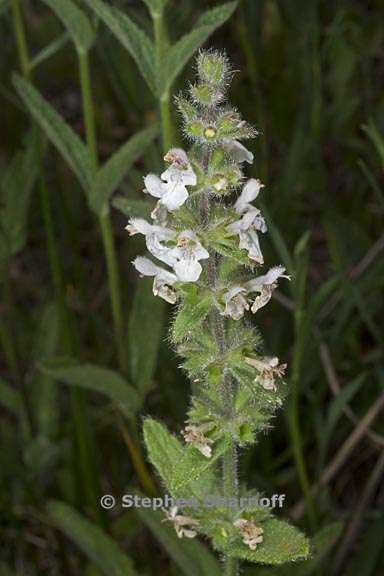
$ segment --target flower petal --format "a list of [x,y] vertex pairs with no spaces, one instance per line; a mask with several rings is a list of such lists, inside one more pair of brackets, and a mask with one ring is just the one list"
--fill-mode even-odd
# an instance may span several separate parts
[[185,283],[190,282],[194,282],[198,280],[202,271],[202,267],[199,262],[195,259],[190,259],[189,258],[180,260],[174,265],[174,269],[177,276],[180,281]]
[[163,184],[160,178],[156,175],[151,173],[147,175],[144,179],[145,189],[148,193],[154,197],[159,198],[163,196],[164,192],[163,188]]
[[231,140],[224,143],[224,147],[226,151],[232,158],[235,162],[239,163],[246,162],[252,164],[254,160],[254,155],[237,140]]

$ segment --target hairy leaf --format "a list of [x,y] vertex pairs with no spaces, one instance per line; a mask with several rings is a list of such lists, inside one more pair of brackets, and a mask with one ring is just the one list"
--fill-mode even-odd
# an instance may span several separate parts
[[212,304],[212,298],[211,293],[207,291],[204,295],[190,292],[178,310],[173,327],[172,336],[174,341],[178,342],[189,335],[187,334],[193,334],[199,327],[210,311]]
[[133,164],[143,153],[156,136],[157,132],[157,127],[153,126],[144,129],[134,135],[116,152],[112,156],[97,173],[95,183],[90,196],[91,205],[96,213],[100,213],[107,202],[111,195],[116,189]]
[[101,0],[83,0],[95,13],[104,23],[129,52],[131,55],[152,92],[156,93],[155,78],[155,50],[152,42],[144,32],[122,11],[107,4]]
[[263,542],[257,546],[256,550],[252,550],[242,542],[240,533],[236,541],[232,541],[224,535],[217,532],[213,535],[213,545],[220,551],[231,557],[242,559],[257,563],[264,564],[279,565],[288,562],[307,558],[309,554],[309,540],[296,528],[283,521],[271,518],[261,524],[263,531]]
[[36,129],[31,129],[27,136],[24,150],[17,153],[7,169],[1,182],[0,209],[0,225],[1,231],[4,236],[5,245],[1,247],[7,251],[8,256],[15,254],[24,247],[26,240],[26,227],[31,194],[37,175],[38,158],[41,152],[42,140],[38,130]]
[[132,382],[139,391],[141,395],[145,394],[151,386],[156,367],[158,350],[162,333],[164,318],[164,301],[153,297],[151,280],[147,281],[143,280],[137,286],[130,316],[128,332],[129,339],[130,363],[130,370]]
[[48,513],[57,527],[71,540],[75,543],[90,560],[107,576],[133,576],[136,574],[131,560],[121,549],[115,541],[97,526],[75,510],[70,506],[62,502],[56,501],[50,501],[47,506]]
[[31,114],[46,135],[59,151],[68,163],[78,178],[87,195],[91,185],[91,176],[89,158],[87,150],[84,144],[79,137],[32,84],[20,76],[16,74],[13,80],[16,89],[20,97]]
[[138,409],[140,405],[140,399],[135,389],[125,381],[123,377],[118,373],[112,370],[91,364],[81,364],[74,359],[58,357],[47,361],[41,364],[41,370],[46,374],[59,381],[103,394],[112,401],[116,403],[127,417],[131,417]]
[[159,88],[160,96],[165,97],[169,92],[174,82],[183,69],[187,62],[217,28],[224,24],[233,13],[238,3],[234,1],[216,7],[207,11],[199,18],[191,32],[185,35],[174,44],[168,52],[162,64],[162,68],[159,72]]
[[78,52],[87,52],[91,47],[95,38],[94,32],[91,24],[86,14],[71,0],[43,0],[56,14],[68,31],[75,45]]

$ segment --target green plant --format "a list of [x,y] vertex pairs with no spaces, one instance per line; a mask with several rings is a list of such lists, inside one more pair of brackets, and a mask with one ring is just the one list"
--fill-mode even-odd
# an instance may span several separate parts
[[[127,226],[130,235],[144,234],[149,253],[169,267],[159,266],[146,257],[138,257],[132,262],[141,275],[154,277],[152,293],[177,306],[170,337],[193,384],[193,394],[184,433],[185,446],[161,424],[149,418],[144,422],[144,435],[150,459],[174,498],[197,497],[199,507],[188,506],[179,514],[177,507],[166,511],[167,519],[172,522],[179,536],[194,537],[199,533],[210,538],[215,549],[225,555],[225,574],[236,575],[239,558],[265,564],[280,564],[308,556],[308,541],[300,532],[283,521],[275,519],[269,510],[241,505],[241,496],[257,495],[238,484],[238,451],[243,447],[254,444],[261,432],[269,428],[271,418],[282,403],[286,388],[281,380],[286,368],[276,357],[263,356],[259,332],[243,320],[246,310],[255,313],[269,302],[280,278],[288,278],[282,265],[271,268],[266,274],[255,274],[264,261],[258,235],[267,231],[266,223],[259,209],[252,204],[263,186],[258,179],[250,179],[244,185],[242,165],[253,161],[253,155],[239,142],[258,134],[226,101],[226,94],[233,73],[225,55],[215,51],[202,51],[197,58],[197,82],[190,85],[188,96],[177,97],[177,105],[182,117],[184,134],[192,143],[188,156],[181,148],[171,148],[164,157],[168,166],[160,177],[150,173],[144,180],[147,193],[159,199],[152,213],[153,224],[141,218],[131,218]],[[203,500],[209,493],[225,498],[219,507],[207,507]],[[229,196],[242,186],[242,192],[233,204]]]

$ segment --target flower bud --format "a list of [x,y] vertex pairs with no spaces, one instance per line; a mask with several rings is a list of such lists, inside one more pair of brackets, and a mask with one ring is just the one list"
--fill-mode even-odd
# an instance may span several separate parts
[[212,51],[208,52],[202,52],[199,54],[197,63],[198,67],[198,75],[201,83],[206,83],[217,87],[222,86],[226,83],[227,78],[230,71],[229,65],[226,57],[218,51]]

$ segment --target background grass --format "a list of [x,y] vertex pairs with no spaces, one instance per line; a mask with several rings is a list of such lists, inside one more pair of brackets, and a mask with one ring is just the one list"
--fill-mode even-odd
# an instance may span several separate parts
[[[245,574],[332,574],[378,576],[384,573],[383,286],[384,282],[383,189],[384,144],[383,55],[383,8],[380,1],[242,0],[232,18],[204,45],[225,48],[237,71],[230,97],[245,117],[262,132],[251,146],[257,160],[247,174],[263,178],[262,200],[271,233],[262,239],[266,263],[284,263],[294,278],[256,318],[267,350],[288,361],[289,399],[269,435],[243,454],[240,477],[268,494],[286,493],[285,512],[314,537],[314,559],[291,569],[245,568]],[[131,574],[214,574],[217,567],[208,552],[194,542],[177,542],[155,514],[117,509],[104,514],[97,501],[104,492],[118,496],[133,489],[152,493],[161,490],[141,451],[140,422],[144,414],[161,418],[177,433],[182,427],[190,389],[165,338],[172,309],[153,299],[149,285],[138,281],[130,262],[144,247],[140,240],[128,239],[124,229],[126,217],[113,207],[111,216],[121,278],[123,342],[128,368],[120,367],[116,356],[107,275],[98,223],[67,163],[50,144],[40,137],[10,81],[19,64],[10,3],[0,1],[1,55],[1,245],[0,486],[0,575]],[[157,107],[132,58],[100,22],[91,56],[92,92],[95,110],[98,156],[102,165],[133,133],[157,120]],[[86,138],[76,53],[61,23],[42,1],[24,1],[22,6],[35,86],[81,138]],[[161,143],[158,137],[120,183],[113,204],[131,213],[143,213],[142,175],[161,166]],[[171,40],[191,29],[193,19],[213,1],[170,0],[165,14]],[[150,34],[151,28],[146,6],[138,0],[115,2]],[[38,175],[36,151],[43,148],[44,195]],[[190,63],[173,92],[194,74]]]

